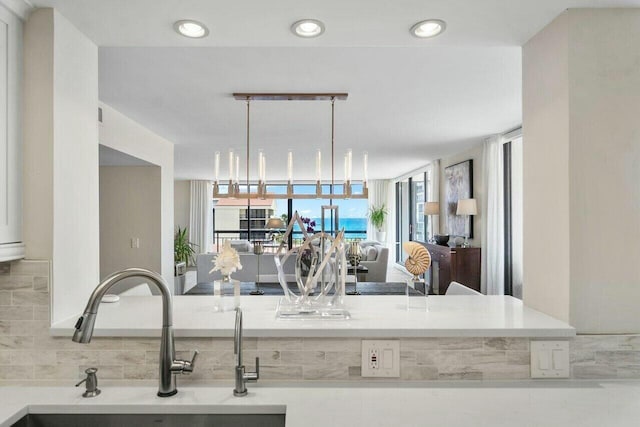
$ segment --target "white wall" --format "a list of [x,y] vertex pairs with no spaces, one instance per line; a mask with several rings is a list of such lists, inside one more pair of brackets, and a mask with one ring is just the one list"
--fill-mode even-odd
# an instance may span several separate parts
[[[637,264],[640,259],[640,120],[640,9],[570,10],[569,54],[570,80],[570,149],[571,269],[571,320],[584,332],[640,332],[638,305],[640,301],[640,271]],[[611,234],[622,237],[609,245]]]
[[[100,178],[100,275],[101,279],[116,271],[132,267],[146,268],[155,271],[161,271],[161,169],[156,166],[101,166],[99,174]],[[133,285],[146,282],[145,278],[131,278],[113,292],[118,292],[129,288]],[[132,238],[136,243],[132,245]]]
[[32,9],[32,5],[28,1],[22,0],[0,0],[0,5],[5,7],[6,9],[10,11],[22,20],[26,20]]
[[174,183],[174,228],[176,231],[178,227],[183,229],[189,227],[190,221],[190,180],[176,180]]
[[99,222],[98,199],[98,138],[97,119],[98,97],[98,48],[62,16],[52,9],[39,9],[32,13],[25,27],[24,170],[24,230],[27,258],[52,259],[52,321],[58,321],[73,315],[82,309],[91,290],[97,285],[99,276],[98,241]]
[[637,266],[640,254],[640,122],[637,118],[640,107],[640,9],[570,9],[524,46],[524,209],[525,303],[569,322],[583,333],[640,333],[640,320],[637,307],[640,300],[640,271]]
[[569,322],[569,283],[570,279],[569,256],[571,243],[569,237],[570,216],[569,211],[569,122],[568,13],[560,16],[525,45],[523,51],[523,137],[526,141],[523,148],[523,192],[523,238],[524,282],[523,299],[527,305],[565,321]]
[[173,283],[173,261],[174,213],[174,147],[171,142],[159,136],[105,104],[100,103],[103,113],[103,120],[99,130],[100,143],[114,149],[146,161],[160,167],[161,183],[161,274],[168,283]]

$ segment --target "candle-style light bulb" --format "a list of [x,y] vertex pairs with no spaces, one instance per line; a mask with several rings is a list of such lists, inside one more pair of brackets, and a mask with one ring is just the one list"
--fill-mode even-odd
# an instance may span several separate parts
[[349,180],[348,175],[348,157],[345,153],[344,160],[344,179],[345,183]]
[[350,148],[347,152],[347,172],[346,174],[347,178],[345,178],[349,181],[351,181],[352,175],[352,151]]
[[218,151],[215,152],[214,169],[214,179],[216,183],[219,181],[220,160],[220,152]]
[[234,170],[235,156],[233,150],[229,150],[228,160],[229,166],[229,181],[233,181],[234,177]]
[[263,167],[263,158],[264,154],[262,150],[259,150],[258,155],[258,181],[262,181],[263,179],[264,174]]
[[319,149],[317,150],[316,159],[316,181],[321,181],[322,164],[321,155],[321,150]]
[[363,154],[363,182],[366,183],[368,182],[368,154],[369,153],[365,152]]
[[291,150],[288,151],[287,162],[288,184],[289,183],[291,183],[293,179],[293,154]]
[[240,177],[239,170],[240,160],[239,156],[236,155],[235,158],[235,179],[236,183],[239,183],[239,175]]
[[266,156],[263,154],[261,162],[262,177],[261,178],[262,182],[265,183],[266,181]]

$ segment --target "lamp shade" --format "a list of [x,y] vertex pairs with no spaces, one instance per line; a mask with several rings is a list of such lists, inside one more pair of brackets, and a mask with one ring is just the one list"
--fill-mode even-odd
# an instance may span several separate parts
[[424,205],[424,215],[439,215],[440,213],[440,207],[439,202],[426,202]]
[[460,199],[457,204],[457,208],[456,215],[477,215],[477,206],[476,199]]
[[275,217],[273,218],[269,218],[265,226],[265,229],[280,229],[285,228],[283,220],[280,218]]

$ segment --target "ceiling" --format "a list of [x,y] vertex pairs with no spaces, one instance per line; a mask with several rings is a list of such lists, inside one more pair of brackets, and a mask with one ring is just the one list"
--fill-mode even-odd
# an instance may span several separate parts
[[[433,159],[463,150],[491,134],[507,131],[521,124],[521,46],[567,7],[605,7],[640,6],[640,0],[481,0],[331,0],[319,1],[203,0],[31,0],[37,6],[55,7],[100,47],[100,99],[176,144],[175,165],[176,179],[212,179],[214,151],[235,148],[244,156],[246,108],[243,102],[232,100],[232,92],[349,92],[349,100],[336,102],[337,178],[342,178],[342,155],[348,147],[354,150],[354,179],[360,178],[360,152],[369,151],[370,178],[391,178],[421,166]],[[328,161],[330,141],[330,107],[328,102],[252,102],[252,147],[266,150],[268,179],[284,179],[286,149],[294,150],[296,179],[313,179],[313,153],[319,147]],[[437,17],[447,22],[447,30],[436,39],[418,40],[407,31],[416,21]],[[326,33],[317,39],[301,39],[290,34],[290,23],[302,18],[318,18],[326,24]],[[212,32],[208,38],[196,40],[184,38],[173,32],[173,21],[188,18],[204,22]],[[328,162],[325,163],[324,178],[329,176]],[[223,160],[222,176],[226,176],[226,164]]]

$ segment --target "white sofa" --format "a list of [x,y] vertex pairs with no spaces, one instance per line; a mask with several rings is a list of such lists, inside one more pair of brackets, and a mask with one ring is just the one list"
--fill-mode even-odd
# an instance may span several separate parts
[[[277,272],[273,258],[273,254],[265,253],[261,255],[256,255],[252,252],[241,251],[241,247],[236,245],[243,268],[232,274],[232,278],[244,282],[255,282],[257,278],[260,282],[277,283]],[[389,253],[389,249],[383,246],[379,241],[365,241],[360,243],[362,251],[362,259],[360,264],[368,268],[366,282],[386,282]],[[208,253],[197,255],[197,283],[209,283],[222,278],[219,271],[210,273],[216,253]],[[287,281],[295,283],[295,256],[290,256],[283,267]],[[353,277],[347,275],[347,282],[353,281]],[[260,261],[259,270],[260,275],[258,279],[258,256]]]
[[[242,268],[231,275],[232,278],[243,282],[255,282],[257,279],[261,282],[278,283],[277,272],[274,260],[274,254],[265,253],[261,255],[245,252],[239,252],[240,261]],[[214,266],[213,261],[217,255],[216,253],[208,253],[197,255],[197,283],[208,283],[221,279],[221,273],[217,271],[210,273]],[[295,264],[296,258],[293,256],[288,258],[283,267],[287,281],[295,282]],[[258,260],[260,277],[258,279]]]
[[361,265],[368,268],[368,272],[366,276],[366,282],[387,282],[387,270],[389,258],[389,249],[383,246],[380,242],[374,241],[364,241],[360,243],[362,255]]

